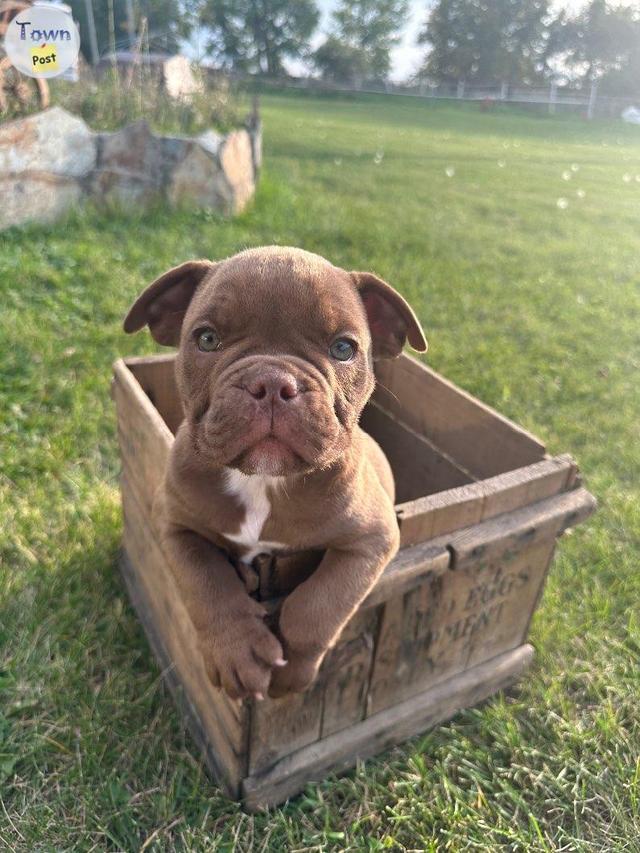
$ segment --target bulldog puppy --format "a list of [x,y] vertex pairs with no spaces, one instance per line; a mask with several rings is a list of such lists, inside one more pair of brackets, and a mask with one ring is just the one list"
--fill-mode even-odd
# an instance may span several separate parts
[[[394,289],[371,273],[347,272],[319,256],[294,248],[268,247],[246,251],[222,261],[193,260],[168,271],[146,289],[131,308],[123,324],[127,333],[147,326],[158,343],[179,347],[176,363],[177,384],[185,415],[175,439],[165,480],[153,507],[164,549],[194,625],[209,677],[233,698],[276,696],[307,689],[327,652],[398,548],[399,534],[394,508],[394,483],[389,464],[376,442],[358,427],[358,419],[374,387],[373,359],[399,356],[406,339],[415,350],[426,351],[427,343],[412,309]],[[320,564],[285,597],[274,632],[265,623],[265,607],[251,597],[237,567],[251,563],[258,554],[324,551]]]

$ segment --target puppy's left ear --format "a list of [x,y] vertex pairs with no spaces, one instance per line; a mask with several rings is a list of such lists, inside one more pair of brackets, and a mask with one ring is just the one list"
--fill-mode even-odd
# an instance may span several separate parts
[[425,352],[428,345],[418,319],[410,306],[399,293],[384,281],[370,272],[352,272],[350,275],[358,290],[365,307],[372,339],[374,359],[381,358],[393,358],[398,357],[407,339],[413,349],[420,352]]

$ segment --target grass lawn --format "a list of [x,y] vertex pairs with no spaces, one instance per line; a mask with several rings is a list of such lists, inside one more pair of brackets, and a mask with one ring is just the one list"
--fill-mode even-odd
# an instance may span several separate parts
[[[230,223],[204,213],[99,214],[90,212],[59,225],[0,234],[0,849],[27,851],[112,849],[117,850],[640,850],[640,128],[567,118],[492,113],[413,100],[349,99],[275,95],[264,98],[266,168],[254,208]],[[409,297],[428,330],[430,365],[543,438],[552,452],[574,453],[601,505],[595,517],[562,542],[532,634],[537,661],[519,687],[337,780],[326,780],[283,808],[247,817],[211,784],[162,684],[115,567],[121,529],[114,413],[109,395],[110,365],[117,356],[154,350],[149,336],[125,337],[120,320],[139,289],[168,266],[195,256],[222,257],[243,247],[273,242],[300,245],[349,268],[374,269]]]

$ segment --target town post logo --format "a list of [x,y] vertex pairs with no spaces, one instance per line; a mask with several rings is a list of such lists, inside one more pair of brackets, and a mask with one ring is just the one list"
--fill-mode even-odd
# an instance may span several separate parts
[[62,74],[77,61],[80,44],[78,30],[70,14],[66,9],[46,3],[39,3],[17,15],[9,24],[5,38],[5,50],[10,61],[20,72],[32,77],[50,78]]

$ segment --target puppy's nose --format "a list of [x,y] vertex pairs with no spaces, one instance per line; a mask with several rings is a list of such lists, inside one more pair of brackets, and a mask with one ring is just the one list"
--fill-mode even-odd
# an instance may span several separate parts
[[254,399],[259,400],[266,398],[274,400],[279,399],[286,401],[293,399],[298,395],[298,385],[293,375],[283,371],[271,371],[273,372],[264,373],[254,378],[247,383],[245,387],[248,392]]

